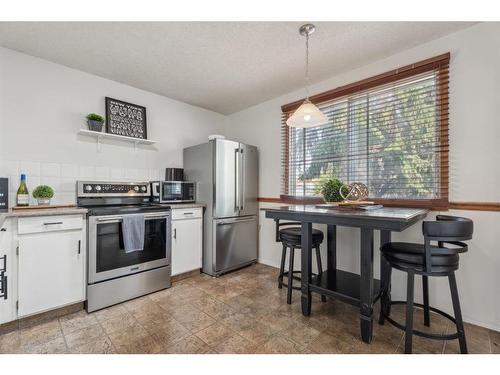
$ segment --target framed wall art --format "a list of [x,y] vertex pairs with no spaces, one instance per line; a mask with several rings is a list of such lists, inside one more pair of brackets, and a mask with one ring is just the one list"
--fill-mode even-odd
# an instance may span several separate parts
[[105,97],[106,117],[106,131],[107,133],[143,139],[147,139],[146,108],[142,106],[107,97]]

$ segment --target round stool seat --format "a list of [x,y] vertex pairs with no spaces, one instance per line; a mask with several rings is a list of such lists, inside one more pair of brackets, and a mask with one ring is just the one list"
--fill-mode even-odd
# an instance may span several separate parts
[[[411,268],[421,272],[425,266],[425,249],[423,244],[399,242],[391,242],[382,246],[381,250],[386,260],[394,266],[405,269]],[[458,269],[459,263],[459,255],[446,248],[440,248],[436,246],[431,246],[431,260],[433,271],[437,273],[444,272],[449,272]]]
[[[291,244],[295,244],[295,247],[300,247],[301,243],[301,227],[289,227],[280,230],[279,233],[281,241]],[[320,244],[323,240],[324,236],[323,232],[317,229],[312,229],[312,241],[313,247]]]

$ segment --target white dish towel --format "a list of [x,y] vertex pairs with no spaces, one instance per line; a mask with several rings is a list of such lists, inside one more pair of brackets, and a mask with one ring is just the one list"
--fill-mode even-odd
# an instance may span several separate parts
[[144,247],[145,228],[145,224],[144,215],[138,214],[131,215],[124,215],[122,222],[122,231],[124,246],[125,253],[130,253],[136,251],[142,251]]

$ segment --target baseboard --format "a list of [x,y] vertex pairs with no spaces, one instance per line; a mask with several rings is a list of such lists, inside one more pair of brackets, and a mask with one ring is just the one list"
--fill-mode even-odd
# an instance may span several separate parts
[[10,332],[18,329],[22,329],[27,328],[43,323],[47,321],[77,312],[83,310],[83,302],[73,304],[69,305],[34,315],[5,323],[0,325],[0,334]]
[[196,269],[191,271],[190,271],[176,275],[171,277],[171,282],[174,283],[184,279],[192,277],[200,274],[201,273],[201,269]]

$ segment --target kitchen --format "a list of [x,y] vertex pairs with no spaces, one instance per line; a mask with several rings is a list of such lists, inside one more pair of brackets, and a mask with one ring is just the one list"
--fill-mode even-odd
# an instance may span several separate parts
[[[301,23],[267,25],[258,31],[264,36],[270,26],[282,36],[292,34],[290,45],[297,49],[298,86],[247,101],[227,93],[232,84],[222,70],[215,73],[227,85],[216,98],[210,86],[196,92],[197,82],[184,91],[174,76],[199,69],[195,60],[150,73],[133,69],[135,56],[123,62],[125,73],[90,64],[76,46],[94,40],[99,49],[98,33],[114,40],[139,42],[157,28],[166,27],[180,39],[187,28],[213,37],[189,39],[191,51],[200,51],[200,45],[214,43],[214,61],[224,58],[230,41],[218,39],[230,29],[241,33],[238,45],[246,45],[255,25],[138,25],[132,31],[124,25],[101,24],[90,30],[80,23],[0,23],[0,68],[10,73],[2,76],[0,142],[0,189],[8,210],[0,213],[2,291],[0,301],[0,353],[162,353],[219,354],[408,353],[405,331],[389,324],[390,289],[378,249],[393,240],[423,244],[422,220],[436,221],[441,214],[472,219],[475,231],[463,236],[470,252],[461,255],[457,281],[469,353],[498,353],[498,298],[479,299],[477,290],[494,297],[498,290],[489,280],[497,276],[498,259],[491,223],[498,221],[497,194],[492,188],[481,196],[473,186],[479,181],[495,184],[495,177],[472,165],[497,157],[496,151],[483,152],[481,144],[495,145],[496,140],[467,129],[465,106],[457,104],[476,100],[464,91],[452,91],[450,133],[450,159],[455,169],[450,168],[450,207],[394,206],[365,196],[361,200],[383,206],[361,214],[321,207],[324,199],[311,193],[317,176],[308,179],[301,163],[316,152],[323,135],[319,131],[311,142],[286,122],[304,101],[302,78],[304,38],[298,32]],[[353,83],[396,70],[404,72],[433,65],[432,73],[449,64],[457,88],[470,82],[470,67],[478,70],[482,63],[471,56],[476,52],[487,53],[487,46],[478,42],[498,32],[498,23],[451,23],[447,25],[430,25],[427,37],[417,41],[409,36],[384,59],[369,55],[365,66],[336,75],[332,72],[310,86],[311,93],[325,95]],[[464,353],[459,329],[456,337],[431,341],[413,334],[413,353]],[[415,309],[414,328],[432,334],[454,334],[455,325],[433,310],[430,327],[424,324],[425,310]],[[454,316],[448,282],[429,278],[430,305]],[[143,112],[134,134],[117,132],[116,105]],[[399,270],[392,275],[392,302],[407,298],[406,276]],[[308,49],[321,49],[319,40],[336,25],[318,24]],[[54,192],[48,209],[32,194],[40,186],[50,186]],[[72,46],[58,47],[46,42],[63,33],[77,42]],[[279,225],[287,221],[299,222],[286,242]],[[344,116],[342,110],[328,106],[333,96],[319,106],[329,116]],[[115,59],[120,50],[116,46],[101,50],[101,58]],[[155,56],[148,56],[147,48],[140,53],[141,65],[151,67]],[[100,130],[92,130],[89,113],[103,117]],[[394,304],[392,314],[404,323],[406,308]],[[424,302],[425,289],[421,292],[418,278],[414,300]],[[329,280],[332,267],[347,279]],[[430,78],[421,69],[412,85]],[[348,279],[356,292],[338,286]],[[354,93],[351,108],[362,105]],[[473,208],[471,202],[483,202],[482,209]],[[484,113],[491,121],[495,112],[490,109]],[[297,201],[301,189],[307,199]],[[458,151],[466,147],[473,149],[469,154]],[[387,36],[395,33],[387,24]],[[483,87],[492,98],[497,94]],[[22,179],[28,192],[20,189]],[[470,169],[467,175],[455,172]]]

